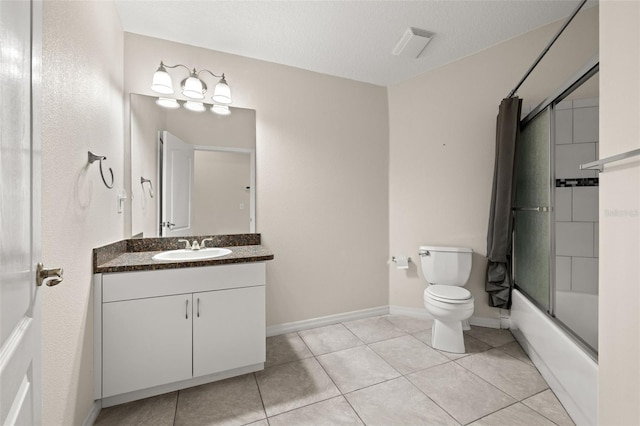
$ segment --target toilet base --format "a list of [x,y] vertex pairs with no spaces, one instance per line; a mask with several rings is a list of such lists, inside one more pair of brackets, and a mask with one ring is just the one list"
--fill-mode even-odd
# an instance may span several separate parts
[[432,329],[432,347],[435,349],[448,352],[463,354],[465,351],[462,321],[457,321],[445,322],[434,318],[434,323]]

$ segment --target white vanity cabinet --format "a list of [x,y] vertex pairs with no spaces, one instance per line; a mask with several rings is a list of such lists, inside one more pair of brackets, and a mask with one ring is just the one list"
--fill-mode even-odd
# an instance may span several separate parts
[[106,397],[191,378],[192,336],[191,294],[111,302],[103,304],[103,335],[102,339],[103,353],[103,389],[102,396]]
[[94,275],[95,295],[95,331],[96,399],[102,399],[103,407],[263,369],[265,359],[265,263],[257,262],[201,267],[101,274]]
[[215,373],[265,361],[265,297],[264,286],[258,286],[236,289],[197,293],[193,295],[195,314],[193,324],[193,376],[200,376]]

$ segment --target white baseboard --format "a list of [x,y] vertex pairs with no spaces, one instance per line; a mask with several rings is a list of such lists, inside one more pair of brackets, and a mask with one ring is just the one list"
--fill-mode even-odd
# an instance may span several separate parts
[[413,308],[393,305],[389,305],[389,313],[392,315],[400,315],[418,318],[429,319],[434,319],[424,308]]
[[[403,315],[419,318],[434,319],[424,308],[413,308],[390,305],[389,308],[389,313],[393,315]],[[469,324],[476,326],[499,329],[502,328],[508,328],[508,322],[501,321],[501,318],[493,318],[476,316],[472,316],[469,320]]]
[[[266,332],[267,337],[268,337],[330,325],[353,320],[390,314],[395,315],[401,315],[419,318],[432,319],[432,317],[424,308],[414,308],[391,305],[355,311],[288,323],[270,326],[267,327]],[[504,321],[504,319],[472,316],[469,321],[471,325],[498,329],[503,328],[508,328],[508,321]]]
[[482,317],[478,316],[472,316],[469,321],[471,325],[490,328],[499,329],[503,328],[508,329],[508,323],[503,323],[503,321],[499,318]]
[[92,407],[82,424],[82,426],[92,426],[95,422],[102,409],[102,404],[100,400],[96,400],[92,406]]
[[267,327],[266,332],[267,337],[279,335],[333,324],[359,319],[389,314],[389,306],[381,306],[379,307],[371,308],[355,311],[345,313],[326,316],[288,323],[270,326]]

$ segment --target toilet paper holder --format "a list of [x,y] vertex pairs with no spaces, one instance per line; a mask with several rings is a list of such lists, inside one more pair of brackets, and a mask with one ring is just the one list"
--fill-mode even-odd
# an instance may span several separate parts
[[[392,262],[397,263],[398,260],[400,260],[400,258],[396,258],[396,256],[393,256],[391,259]],[[407,257],[406,259],[408,263],[412,262],[412,261],[411,257]]]

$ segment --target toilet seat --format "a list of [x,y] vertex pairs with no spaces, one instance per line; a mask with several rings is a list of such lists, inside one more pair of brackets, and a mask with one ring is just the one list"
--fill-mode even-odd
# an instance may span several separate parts
[[431,285],[425,289],[425,297],[445,303],[458,304],[468,303],[472,298],[471,293],[463,287],[442,285]]

